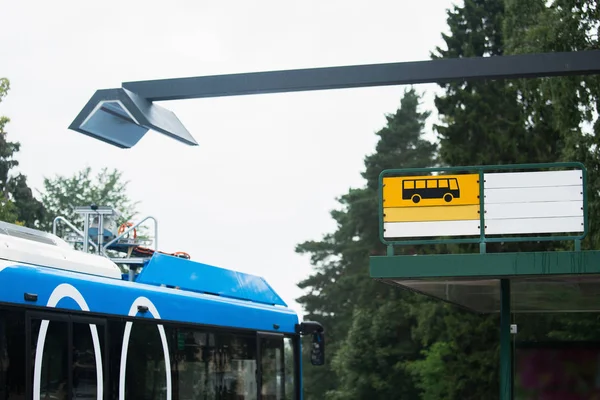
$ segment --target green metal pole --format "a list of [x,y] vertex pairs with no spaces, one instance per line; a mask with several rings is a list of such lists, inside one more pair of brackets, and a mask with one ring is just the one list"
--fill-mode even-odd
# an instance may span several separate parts
[[510,328],[510,318],[511,314],[510,303],[510,279],[501,279],[500,283],[501,289],[501,307],[500,311],[501,317],[500,326],[501,324],[500,333],[500,400],[511,400],[513,389],[511,337]]

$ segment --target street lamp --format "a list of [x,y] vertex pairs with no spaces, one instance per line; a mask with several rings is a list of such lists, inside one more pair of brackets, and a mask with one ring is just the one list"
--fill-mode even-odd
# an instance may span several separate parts
[[195,140],[173,112],[151,102],[123,88],[98,90],[95,93],[68,128],[121,148],[131,148],[151,129],[164,134],[189,145],[198,145]]
[[446,83],[457,81],[507,79],[596,74],[600,73],[600,50],[586,51],[446,59],[409,62],[303,69],[154,80],[122,83],[122,88],[98,90],[68,128],[121,148],[131,148],[151,129],[164,134],[189,145],[198,144],[173,112],[153,103],[158,101],[190,99],[257,94],[336,89],[428,83]]

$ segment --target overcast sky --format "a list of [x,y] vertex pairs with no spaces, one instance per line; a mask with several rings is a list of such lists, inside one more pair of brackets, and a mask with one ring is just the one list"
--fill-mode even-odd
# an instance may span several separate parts
[[[122,150],[66,129],[96,89],[117,87],[127,81],[284,69],[421,60],[428,59],[431,50],[442,43],[441,32],[446,30],[446,9],[453,4],[448,0],[406,1],[244,1],[160,1],[140,0],[91,2],[78,0],[32,1],[0,0],[0,77],[10,78],[12,89],[0,108],[0,114],[10,116],[9,140],[21,142],[20,171],[26,174],[31,186],[40,190],[44,176],[71,174],[89,165],[95,170],[106,166],[121,169],[130,182],[129,195],[140,202],[141,215],[154,215],[159,221],[159,245],[163,251],[187,251],[194,260],[264,276],[291,307],[301,312],[294,299],[303,294],[295,285],[312,271],[308,258],[294,254],[295,244],[320,237],[336,228],[329,211],[337,206],[335,198],[364,183],[360,175],[365,155],[372,153],[376,142],[375,132],[385,125],[384,115],[396,110],[404,87],[373,88],[162,102],[163,106],[173,110],[200,144],[191,148],[155,132],[148,133],[134,149]],[[436,85],[420,85],[417,89],[427,92],[425,106],[433,109],[432,98]]]

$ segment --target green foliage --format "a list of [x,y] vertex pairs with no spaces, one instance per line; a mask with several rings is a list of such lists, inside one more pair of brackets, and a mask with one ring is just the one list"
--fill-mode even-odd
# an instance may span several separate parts
[[411,376],[410,363],[419,357],[420,347],[411,337],[411,327],[414,322],[408,310],[411,294],[402,292],[394,288],[387,288],[385,302],[379,307],[364,305],[354,308],[352,327],[333,361],[333,366],[339,378],[339,388],[329,393],[328,398],[339,400],[352,399],[390,399],[395,398],[410,399],[418,398],[419,392]]
[[[366,157],[363,176],[367,181],[366,188],[352,189],[338,200],[341,208],[330,213],[339,226],[335,232],[327,235],[320,241],[308,241],[297,246],[297,253],[309,255],[315,272],[298,285],[308,292],[298,300],[304,307],[307,313],[306,318],[320,321],[325,326],[327,333],[327,364],[323,367],[305,367],[306,399],[322,399],[325,392],[329,398],[361,399],[367,392],[371,398],[388,399],[392,393],[391,382],[399,378],[404,382],[400,390],[406,393],[417,393],[413,383],[405,369],[405,364],[419,355],[419,348],[411,338],[408,321],[391,317],[398,311],[397,304],[389,302],[389,296],[393,294],[401,307],[406,307],[401,299],[411,299],[413,294],[397,291],[393,292],[386,286],[368,279],[368,261],[370,255],[383,253],[384,249],[378,239],[377,217],[378,213],[377,182],[380,171],[387,168],[431,166],[436,162],[436,145],[422,139],[425,122],[430,113],[418,111],[420,98],[413,88],[405,92],[396,113],[386,116],[387,125],[377,133],[379,140],[376,153]],[[370,361],[362,364],[357,361],[360,354],[356,349],[363,349],[370,340],[372,348],[381,349]],[[370,333],[365,333],[364,328],[375,311],[379,322]],[[358,382],[353,377],[369,374]]]
[[58,175],[52,178],[44,178],[44,189],[41,193],[42,201],[46,208],[48,215],[43,227],[49,231],[52,227],[52,221],[57,216],[63,216],[72,223],[81,224],[83,220],[73,211],[74,207],[91,205],[108,206],[113,207],[123,214],[123,222],[129,220],[137,214],[136,209],[138,202],[133,202],[129,197],[127,191],[128,182],[123,180],[122,173],[116,169],[112,170],[104,168],[93,176],[91,168],[87,167],[69,177]]
[[[523,92],[514,81],[490,81],[486,82],[456,82],[444,85],[445,93],[434,100],[443,123],[436,126],[440,139],[440,154],[444,165],[486,165],[561,161],[565,145],[560,129],[554,122],[553,110],[547,103],[540,103],[535,116],[526,106],[534,96]],[[413,364],[413,370],[423,392],[423,398],[462,399],[498,398],[498,318],[492,315],[477,315],[444,305],[424,302],[424,307],[414,309],[418,323],[414,333],[432,346],[424,352],[424,359]],[[434,58],[505,55],[504,14],[504,0],[467,0],[462,7],[456,6],[448,13],[449,35],[444,35],[447,49],[438,48]],[[488,246],[488,251],[538,251],[555,249],[556,245],[549,243],[520,243]],[[548,322],[547,317],[530,316],[528,323],[539,327]],[[532,329],[529,335],[542,340],[548,332]],[[474,251],[473,246],[453,246],[455,252]],[[433,317],[437,327],[427,320]]]
[[[547,124],[560,133],[560,142],[564,143],[560,156],[565,160],[584,162],[588,171],[588,209],[590,220],[590,233],[583,244],[583,248],[594,249],[600,248],[600,155],[598,148],[600,141],[600,121],[597,114],[600,104],[600,77],[594,76],[555,77],[519,81],[515,84],[522,94],[524,108],[532,121],[538,123],[543,116]],[[507,35],[507,52],[514,53],[569,51],[600,49],[598,26],[600,20],[600,7],[597,2],[583,2],[575,0],[556,0],[549,2],[539,0],[521,1],[507,0],[504,28]],[[540,339],[540,332],[546,331],[548,339],[563,340],[596,340],[596,334],[600,328],[600,321],[597,314],[584,313],[572,315],[562,315],[535,319],[540,328],[537,332],[527,331],[528,339]]]
[[415,375],[417,382],[417,386],[422,390],[423,394],[421,398],[424,400],[445,400],[453,397],[453,382],[439,379],[444,376],[447,367],[445,360],[454,354],[454,350],[452,344],[444,341],[439,341],[433,343],[428,349],[423,351],[425,358],[416,362],[411,364],[409,368]]
[[[521,94],[522,106],[533,124],[544,124],[559,133],[557,141],[563,145],[557,152],[557,156],[570,161],[576,160],[583,162],[590,173],[588,177],[588,185],[590,224],[591,231],[595,232],[586,239],[584,248],[598,248],[600,244],[600,173],[600,155],[598,148],[600,141],[600,121],[595,113],[599,109],[600,89],[600,76],[585,76],[557,77],[516,81],[515,86]],[[555,0],[551,2],[540,0],[519,1],[515,0],[508,0],[504,27],[508,37],[506,48],[508,53],[548,52],[599,49],[598,24],[600,20],[600,6],[595,2],[583,2],[576,0]]]
[[13,223],[17,222],[18,217],[17,216],[17,210],[15,205],[12,201],[5,199],[4,195],[0,195],[0,221],[10,222]]
[[[419,388],[422,389],[423,399],[493,399],[498,397],[498,369],[499,319],[497,315],[479,315],[438,301],[434,306],[437,317],[435,321],[434,337],[426,330],[413,330],[416,339],[420,339],[424,345],[430,345],[423,353],[424,359],[418,360],[411,364],[410,369],[416,376]],[[413,309],[416,318],[427,323],[430,315],[425,307],[426,312],[421,314],[421,305],[417,303]],[[421,298],[420,303],[430,303],[435,300]]]
[[[440,154],[445,165],[497,164],[568,161],[583,161],[590,172],[590,213],[598,215],[598,162],[596,136],[583,134],[581,127],[583,122],[591,122],[589,104],[596,104],[598,96],[593,94],[594,78],[582,86],[580,77],[527,80],[444,84],[447,93],[435,100],[444,124],[437,126],[441,141]],[[428,305],[415,309],[418,323],[414,333],[423,335],[425,343],[431,343],[431,347],[424,352],[425,359],[412,364],[425,398],[463,399],[498,398],[498,320],[493,316],[477,316],[441,305]],[[561,51],[584,48],[589,45],[575,26],[590,27],[590,22],[573,23],[573,18],[578,19],[575,1],[557,8],[557,2],[547,7],[544,1],[507,1],[506,17],[503,1],[465,1],[464,7],[454,7],[448,18],[451,35],[445,37],[448,50],[438,50],[438,57],[453,57],[495,55],[518,52],[545,51]],[[521,318],[519,340],[578,339],[590,337],[598,330],[598,319],[585,314],[573,315],[528,315]],[[488,251],[539,251],[565,248],[563,244],[521,243],[489,246]],[[559,39],[571,43],[548,47],[538,45],[550,37],[553,43]],[[598,243],[597,221],[592,226],[590,241]],[[456,246],[455,251],[466,251],[468,246]],[[427,320],[433,317],[437,327]]]
[[[338,229],[320,240],[298,245],[297,252],[310,255],[315,273],[298,285],[309,292],[299,300],[308,312],[307,318],[323,321],[327,331],[329,364],[323,369],[307,369],[305,382],[307,399],[328,398],[333,399],[392,398],[415,399],[496,399],[499,393],[499,319],[497,315],[477,315],[426,297],[387,287],[368,279],[368,255],[383,255],[385,250],[378,240],[376,187],[378,173],[387,168],[428,167],[436,165],[477,165],[572,161],[582,161],[588,169],[591,232],[583,246],[597,249],[600,244],[600,124],[598,118],[600,82],[597,76],[506,81],[455,82],[442,85],[446,92],[434,100],[442,121],[435,128],[439,137],[439,161],[436,157],[436,146],[422,139],[423,124],[429,113],[415,113],[416,97],[407,92],[397,113],[387,118],[387,126],[377,133],[380,137],[376,153],[365,158],[365,188],[353,189],[339,199],[341,209],[331,212]],[[599,49],[598,29],[600,9],[596,3],[573,0],[465,0],[463,6],[454,6],[448,13],[449,34],[443,36],[446,47],[436,49],[432,58],[452,58],[536,52]],[[512,318],[519,326],[518,340],[593,340],[600,327],[600,319],[595,314],[545,315],[518,314]],[[552,251],[568,248],[570,243],[498,243],[488,246],[488,252]],[[401,249],[405,253],[474,252],[477,246],[453,245]]]
[[[557,132],[542,124],[526,126],[523,108],[518,100],[519,94],[518,89],[510,82],[500,80],[492,81],[457,82],[441,85],[445,90],[445,94],[434,99],[443,124],[434,126],[439,134],[441,147],[440,154],[445,165],[477,165],[555,161],[560,151]],[[504,55],[502,28],[504,8],[504,0],[466,0],[464,7],[455,6],[448,14],[448,23],[451,35],[443,35],[447,49],[438,48],[432,58],[445,58]]]
[[427,111],[420,111],[420,98],[414,89],[405,91],[400,103],[400,108],[393,115],[386,115],[387,125],[375,134],[380,138],[373,153],[365,158],[365,171],[361,174],[367,182],[367,188],[377,190],[378,178],[382,170],[392,168],[421,168],[425,166],[435,166],[437,159],[437,145],[421,137],[425,132],[425,124],[431,113]]
[[[0,116],[0,219],[7,222],[16,223],[30,227],[38,227],[45,217],[45,211],[42,203],[35,198],[32,191],[27,184],[26,177],[19,173],[14,173],[14,169],[19,165],[18,161],[13,157],[20,149],[20,144],[17,142],[11,142],[7,140],[7,133],[5,129],[10,120],[7,116]],[[0,78],[0,104],[10,90],[10,83],[8,79],[4,78]]]

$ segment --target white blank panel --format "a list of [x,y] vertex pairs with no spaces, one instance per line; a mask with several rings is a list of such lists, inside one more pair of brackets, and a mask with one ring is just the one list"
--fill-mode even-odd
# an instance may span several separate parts
[[583,217],[583,201],[573,201],[569,202],[547,202],[523,203],[485,204],[485,220],[504,219],[527,218],[565,217]]
[[583,232],[583,217],[562,217],[558,218],[541,218],[519,219],[504,219],[490,220],[486,221],[486,235],[515,234],[531,234],[556,233]]
[[480,231],[479,226],[479,220],[464,220],[460,221],[439,221],[417,222],[394,222],[384,223],[384,238],[398,238],[403,237],[407,238],[426,237],[453,236],[458,236],[479,235]]
[[566,171],[548,171],[526,172],[488,173],[484,173],[484,188],[517,188],[540,187],[552,187],[561,186],[582,185],[582,170],[568,170]]
[[484,188],[484,201],[486,205],[491,204],[511,203],[544,202],[555,202],[578,201],[583,201],[583,190],[582,186],[560,186],[556,187],[540,187],[518,188],[504,188],[492,189]]

